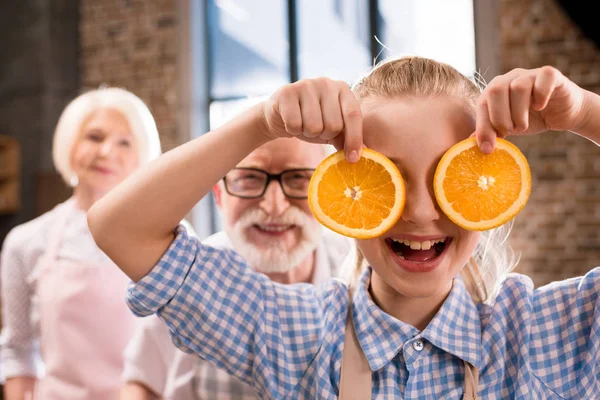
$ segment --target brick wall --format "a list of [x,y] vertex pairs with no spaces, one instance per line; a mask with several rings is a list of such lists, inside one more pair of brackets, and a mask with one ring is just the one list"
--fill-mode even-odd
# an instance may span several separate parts
[[70,192],[54,172],[51,154],[52,139],[56,123],[65,105],[77,94],[79,89],[78,56],[78,3],[70,0],[22,0],[11,2],[3,2],[0,8],[0,37],[2,41],[0,48],[0,135],[7,135],[18,140],[21,150],[21,206],[19,212],[0,215],[0,246],[7,234],[12,228],[36,217]]
[[80,7],[80,65],[82,90],[96,88],[101,84],[123,87],[133,92],[145,101],[156,119],[164,151],[180,143],[177,127],[177,94],[176,55],[177,25],[175,0],[82,0]]
[[[532,276],[537,285],[582,274],[600,263],[600,149],[588,140],[566,133],[549,133],[536,136],[513,139],[529,160],[533,179],[532,194],[528,205],[517,218],[511,237],[513,247],[521,253],[521,261],[517,270]],[[500,8],[501,44],[501,68],[504,73],[516,67],[533,68],[545,65],[553,65],[574,81],[587,89],[600,93],[600,50],[584,36],[554,0],[502,0]]]

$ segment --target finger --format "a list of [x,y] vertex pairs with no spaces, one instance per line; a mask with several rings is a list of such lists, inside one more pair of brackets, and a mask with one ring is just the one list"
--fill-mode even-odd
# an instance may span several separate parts
[[515,132],[521,132],[527,130],[529,123],[529,112],[535,79],[535,75],[531,74],[524,74],[511,81],[509,86],[510,90],[510,107],[511,117]]
[[357,161],[361,158],[363,143],[363,121],[362,114],[359,103],[354,94],[349,87],[341,89],[339,96],[339,103],[341,107],[344,124],[344,148],[347,160],[352,163]]
[[533,90],[533,97],[532,106],[535,110],[540,111],[546,107],[556,87],[560,82],[562,75],[559,71],[551,67],[544,67],[540,68],[534,83]]
[[323,132],[321,135],[324,140],[328,140],[333,138],[342,132],[344,127],[344,122],[340,103],[339,99],[340,87],[338,83],[330,81],[324,81],[320,95],[320,99],[321,111],[323,119]]
[[482,153],[489,154],[493,151],[498,133],[495,129],[490,120],[489,111],[489,106],[485,101],[481,101],[478,105],[477,111],[475,136],[479,147]]
[[[344,137],[343,135],[339,135],[334,138],[330,140],[326,141],[326,144],[332,145],[338,150],[343,150],[344,148]],[[367,146],[363,144],[362,149],[368,148]]]
[[298,96],[288,92],[281,95],[276,103],[278,106],[278,110],[283,122],[285,128],[288,133],[293,136],[297,136],[301,134],[303,129],[302,122],[302,118]]
[[316,89],[313,82],[299,82],[300,86],[300,105],[303,127],[303,134],[305,137],[312,138],[319,136],[323,130],[323,118],[321,113],[321,109],[318,91]]
[[486,100],[489,118],[488,118],[495,130],[497,132],[504,136],[509,132],[514,130],[514,126],[512,120],[510,110],[510,102],[509,85],[513,78],[513,74],[508,74],[493,79],[489,86],[484,90],[483,95]]

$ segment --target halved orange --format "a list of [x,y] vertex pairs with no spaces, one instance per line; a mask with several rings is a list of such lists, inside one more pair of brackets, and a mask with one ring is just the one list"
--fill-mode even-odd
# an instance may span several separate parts
[[437,202],[444,213],[456,224],[466,229],[478,231],[491,229],[504,224],[516,216],[526,206],[531,190],[531,176],[527,159],[515,145],[506,140],[498,138],[493,152],[488,155],[481,153],[474,137],[460,142],[450,148],[443,156],[437,167],[434,178],[434,191]]
[[393,162],[383,155],[373,150],[364,148],[359,162],[347,163],[344,151],[338,151],[322,161],[313,174],[309,185],[308,202],[315,217],[323,226],[348,237],[365,239],[379,236],[391,228],[399,219],[405,205],[405,188],[403,179],[398,169]]

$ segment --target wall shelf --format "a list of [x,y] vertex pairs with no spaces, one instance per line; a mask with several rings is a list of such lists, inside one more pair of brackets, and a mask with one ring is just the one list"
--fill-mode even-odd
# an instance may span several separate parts
[[0,214],[10,214],[18,212],[21,207],[20,195],[21,183],[21,150],[20,143],[14,138],[4,135],[0,135]]

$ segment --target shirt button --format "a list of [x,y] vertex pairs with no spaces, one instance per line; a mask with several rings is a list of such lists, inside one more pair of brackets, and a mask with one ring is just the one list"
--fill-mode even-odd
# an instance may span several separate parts
[[420,351],[423,350],[424,346],[423,341],[421,340],[415,340],[417,341],[413,342],[413,347],[416,351]]

